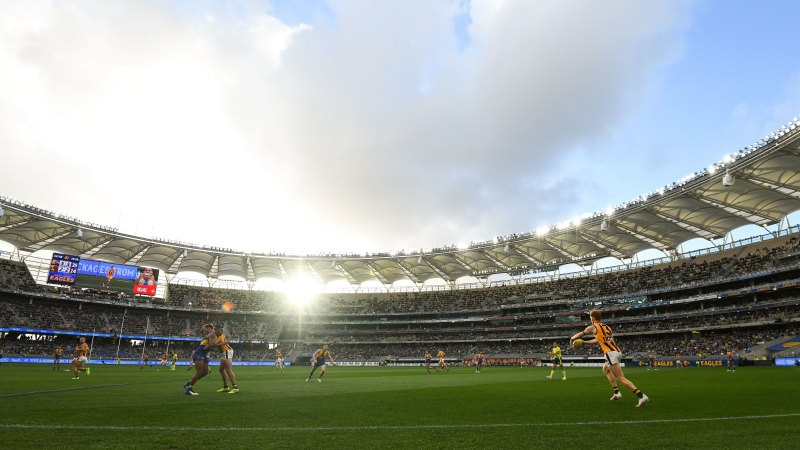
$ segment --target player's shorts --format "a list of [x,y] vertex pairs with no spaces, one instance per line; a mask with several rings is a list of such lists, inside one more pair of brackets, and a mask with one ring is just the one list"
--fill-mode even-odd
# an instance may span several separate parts
[[440,358],[438,362],[440,364],[445,364],[445,360]]
[[314,361],[314,367],[316,367],[325,366],[326,362],[326,360],[324,359],[319,359]]
[[621,360],[621,352],[615,351],[610,351],[606,353],[605,352],[604,358],[605,357],[607,363],[610,365],[620,364]]
[[430,365],[431,363],[431,359],[426,359],[426,365]]
[[76,359],[76,361],[82,363],[86,363],[88,360],[86,356],[81,356]]
[[207,365],[209,362],[209,357],[207,352],[199,351],[195,351],[192,355],[192,361],[196,362],[200,362],[201,361],[206,363]]
[[220,355],[220,360],[225,360],[234,358],[233,357],[233,349],[228,349],[230,350],[223,351],[221,357]]
[[553,364],[559,365],[563,365],[562,359],[560,358],[554,358],[553,360]]
[[478,359],[477,364],[480,365],[484,365],[485,363],[483,359]]

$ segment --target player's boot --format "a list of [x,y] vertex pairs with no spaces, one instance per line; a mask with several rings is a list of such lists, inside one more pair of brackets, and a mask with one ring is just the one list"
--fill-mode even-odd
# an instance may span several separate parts
[[321,378],[318,378],[317,381],[321,383]]
[[643,407],[649,400],[649,398],[645,395],[643,395],[642,398],[640,398],[636,406],[637,407]]
[[193,391],[194,390],[187,389],[185,393],[186,395],[190,395],[195,396],[200,394]]
[[72,377],[73,380],[77,380],[80,378],[78,377]]
[[305,382],[306,380],[306,382],[310,381],[310,377],[307,377],[309,378],[306,378]]
[[91,371],[89,367],[87,365],[86,370],[86,374],[89,375],[90,375]]
[[610,399],[611,401],[615,401],[621,399],[619,398],[623,398],[622,397],[621,393],[615,393]]
[[546,376],[546,379],[550,380],[553,378],[550,376]]
[[229,389],[231,390],[227,393],[230,394],[234,394],[239,392],[239,389],[237,388],[232,388],[234,389]]
[[564,376],[563,378],[562,376],[562,380],[565,381],[568,379]]
[[224,392],[228,392],[232,390],[228,387],[224,387],[216,391],[217,392],[219,393]]

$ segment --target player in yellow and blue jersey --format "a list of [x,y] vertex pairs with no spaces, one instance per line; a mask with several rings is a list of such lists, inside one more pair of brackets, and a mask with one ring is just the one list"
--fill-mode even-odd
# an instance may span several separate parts
[[318,378],[318,382],[321,382],[321,377],[325,374],[325,370],[326,358],[330,359],[330,362],[335,366],[336,364],[333,359],[328,350],[328,346],[326,343],[322,348],[315,351],[312,357],[312,363],[313,365],[310,373],[306,380],[306,381],[310,381],[313,374],[317,367],[321,367],[321,372]]
[[[220,351],[221,351],[219,371],[223,381],[223,387],[216,392],[227,392],[230,394],[238,393],[239,391],[236,381],[235,375],[232,369],[232,364],[233,350],[227,339],[227,335],[224,334],[223,327],[217,326],[215,329],[215,333]],[[231,387],[229,388],[227,381],[228,377],[231,382]]]
[[59,371],[60,369],[60,360],[63,354],[63,348],[59,345],[54,351],[53,356],[54,360],[53,365],[53,371]]
[[546,377],[549,380],[551,380],[556,368],[556,366],[560,366],[562,373],[562,380],[566,380],[565,370],[563,365],[562,356],[562,352],[557,342],[554,342],[552,351],[546,352],[553,357],[553,361],[550,375]]
[[427,374],[430,374],[431,364],[432,357],[428,350],[426,348],[425,354],[425,358]]
[[483,353],[482,352],[475,355],[476,365],[476,373],[481,373],[481,369],[485,364],[485,357]]
[[217,346],[217,338],[215,333],[213,324],[205,324],[203,327],[204,337],[192,355],[192,360],[195,366],[196,372],[192,379],[184,385],[186,395],[200,395],[193,391],[193,387],[199,379],[205,376],[209,373],[209,358],[208,354],[213,347]]
[[727,354],[727,371],[730,372],[735,372],[736,370],[736,366],[734,362],[734,355],[732,351],[728,349]]

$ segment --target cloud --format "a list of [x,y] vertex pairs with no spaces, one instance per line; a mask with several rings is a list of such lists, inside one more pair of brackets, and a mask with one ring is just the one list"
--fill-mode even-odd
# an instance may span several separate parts
[[[265,8],[236,13],[200,4],[191,13],[160,2],[49,3],[7,2],[0,6],[0,114],[0,146],[13,150],[1,170],[3,192],[36,204],[114,226],[121,216],[142,235],[151,229],[159,236],[255,251],[368,251],[430,247],[531,229],[603,207],[584,194],[598,187],[578,177],[564,162],[581,150],[591,159],[594,143],[635,109],[651,73],[673,60],[678,52],[687,4],[671,2],[504,2],[471,1],[468,47],[454,30],[453,18],[464,12],[459,2],[328,2],[331,20],[287,27]],[[48,180],[66,173],[70,177],[55,197]],[[36,166],[35,181],[16,168]]]

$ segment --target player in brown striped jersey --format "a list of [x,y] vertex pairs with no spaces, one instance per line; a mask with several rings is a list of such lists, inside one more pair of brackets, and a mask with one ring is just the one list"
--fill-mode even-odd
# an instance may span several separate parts
[[570,346],[575,340],[587,335],[593,335],[595,339],[583,340],[583,344],[592,344],[597,343],[603,351],[606,360],[603,366],[603,371],[612,386],[614,393],[610,400],[614,401],[620,399],[621,395],[618,388],[618,383],[622,384],[634,393],[639,399],[638,403],[635,407],[642,407],[650,399],[645,395],[631,382],[624,376],[620,362],[621,360],[621,351],[613,337],[613,333],[610,327],[601,322],[601,312],[598,310],[591,310],[590,315],[592,324],[588,326],[585,330],[574,335],[570,340]]

